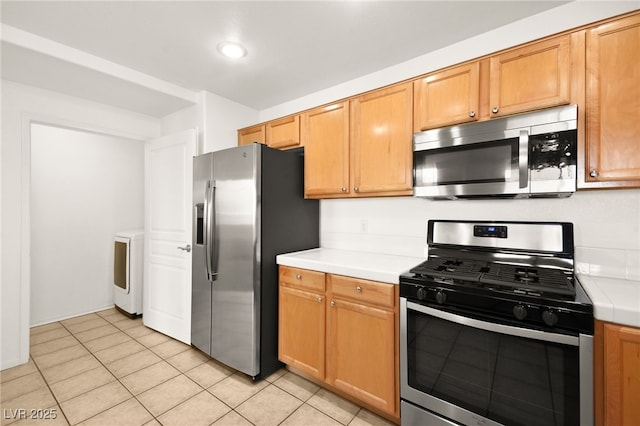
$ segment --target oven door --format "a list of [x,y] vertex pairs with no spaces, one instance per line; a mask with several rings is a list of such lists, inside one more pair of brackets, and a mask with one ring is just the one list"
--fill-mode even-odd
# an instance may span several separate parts
[[[401,299],[400,311],[401,399],[438,415],[445,421],[453,421],[468,425],[593,425],[593,382],[592,365],[593,337],[586,335],[573,336],[546,332],[480,320]],[[414,415],[402,420],[403,426],[411,424],[421,425],[425,422]]]

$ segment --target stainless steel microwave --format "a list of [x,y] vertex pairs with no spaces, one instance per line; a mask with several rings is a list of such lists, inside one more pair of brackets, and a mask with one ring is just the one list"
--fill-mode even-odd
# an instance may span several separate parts
[[474,198],[488,198],[569,197],[576,189],[577,125],[577,105],[569,105],[485,121],[429,130],[414,134],[414,196],[438,199]]

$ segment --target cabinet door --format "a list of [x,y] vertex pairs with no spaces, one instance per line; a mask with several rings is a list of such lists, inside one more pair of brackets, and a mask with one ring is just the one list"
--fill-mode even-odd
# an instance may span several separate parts
[[280,361],[299,369],[316,378],[324,379],[325,367],[325,303],[323,294],[304,291],[287,287],[280,286],[279,293],[279,335],[278,346]]
[[571,50],[570,36],[566,35],[526,46],[497,55],[490,58],[490,85],[489,89],[490,111],[492,117],[565,104],[570,102]]
[[311,198],[325,196],[345,195],[349,193],[349,102],[345,101],[340,103],[318,108],[305,112],[302,117],[302,138],[305,149],[304,161],[305,169],[305,196]]
[[328,310],[327,351],[327,382],[335,387],[356,397],[372,406],[391,414],[396,412],[397,402],[396,379],[396,369],[394,345],[396,329],[394,312],[350,302],[333,297]]
[[412,149],[412,83],[406,83],[373,92],[355,99],[351,103],[352,115],[351,154],[353,169],[353,192],[357,194],[390,193],[396,194],[401,191],[410,196],[412,189],[413,154]]
[[266,140],[269,147],[280,149],[293,148],[300,146],[300,115],[294,115],[266,123]]
[[587,31],[587,43],[586,132],[587,156],[585,178],[586,182],[616,182],[616,186],[640,186],[640,16],[637,15],[602,25]]
[[604,324],[604,331],[605,340],[604,344],[605,384],[605,404],[604,409],[606,425],[632,426],[633,425],[640,425],[640,329],[620,326],[613,324]]
[[480,90],[479,73],[480,66],[479,62],[474,62],[429,75],[414,82],[414,132],[478,120],[479,115],[479,94]]
[[238,145],[248,145],[255,142],[264,144],[266,140],[265,137],[265,125],[257,125],[246,128],[238,130]]

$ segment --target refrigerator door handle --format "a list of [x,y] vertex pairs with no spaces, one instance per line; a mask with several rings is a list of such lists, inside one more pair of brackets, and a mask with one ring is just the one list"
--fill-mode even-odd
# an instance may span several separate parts
[[207,200],[208,210],[206,214],[207,219],[206,240],[206,250],[205,254],[207,267],[207,273],[210,281],[215,281],[217,277],[217,254],[215,253],[216,243],[216,238],[215,234],[216,222],[215,197],[215,192],[216,184],[214,180],[209,180],[207,187]]

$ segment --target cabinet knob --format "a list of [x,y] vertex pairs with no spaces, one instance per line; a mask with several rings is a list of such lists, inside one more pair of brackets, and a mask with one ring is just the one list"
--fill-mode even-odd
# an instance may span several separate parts
[[492,113],[496,114],[497,112],[498,114],[499,109],[498,107],[494,107],[493,109],[492,107]]
[[298,280],[302,280],[300,279],[302,278],[300,274],[296,274],[296,277],[294,277]]
[[357,186],[355,186],[354,189],[355,192],[358,192],[359,191],[359,187]]
[[356,286],[356,291],[357,293],[361,293],[362,292],[362,288],[360,286]]
[[333,301],[331,301],[330,304],[331,307],[334,307],[335,306],[335,302]]
[[590,177],[595,178],[599,175],[598,174],[597,170],[591,170],[589,174]]
[[321,298],[323,297],[318,297],[317,300],[318,303],[321,303],[323,299]]
[[346,187],[342,187],[341,190],[342,192],[346,192],[347,188],[346,190]]
[[476,114],[475,111],[470,111],[469,113],[469,117],[475,117]]

